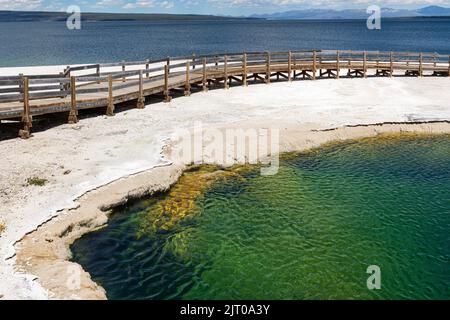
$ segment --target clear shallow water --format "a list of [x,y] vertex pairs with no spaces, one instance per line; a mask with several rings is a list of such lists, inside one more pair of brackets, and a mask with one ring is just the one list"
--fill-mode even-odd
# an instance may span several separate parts
[[[110,299],[349,299],[450,299],[450,136],[392,139],[368,139],[329,146],[310,153],[284,159],[279,174],[272,177],[263,177],[251,172],[244,174],[246,180],[229,179],[226,183],[215,184],[197,203],[196,214],[168,232],[146,233],[137,238],[148,212],[164,197],[142,201],[129,208],[122,208],[115,213],[105,229],[87,235],[73,244],[74,261],[78,262],[105,288]],[[382,290],[370,292],[366,286],[368,265],[380,265],[382,277]]]
[[426,17],[418,19],[402,19],[382,20],[382,30],[372,31],[367,29],[365,20],[283,21],[116,21],[82,22],[82,30],[68,30],[63,22],[0,22],[0,67],[39,65],[61,65],[81,63],[96,63],[126,60],[131,61],[185,55],[224,52],[300,50],[321,49],[339,49],[428,52],[450,53],[450,18],[431,19]]

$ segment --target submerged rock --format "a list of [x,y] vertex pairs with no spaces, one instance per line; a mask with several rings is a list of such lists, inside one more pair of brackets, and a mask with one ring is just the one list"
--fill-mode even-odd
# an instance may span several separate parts
[[238,166],[227,169],[213,165],[204,165],[202,166],[193,166],[187,169],[181,177],[178,183],[173,186],[164,198],[148,209],[142,222],[142,226],[138,236],[139,237],[145,234],[151,234],[168,232],[177,227],[180,223],[194,216],[198,213],[196,203],[216,182],[223,182],[229,179],[233,179],[246,180],[240,173],[244,171],[243,167],[247,167],[247,171],[249,166]]

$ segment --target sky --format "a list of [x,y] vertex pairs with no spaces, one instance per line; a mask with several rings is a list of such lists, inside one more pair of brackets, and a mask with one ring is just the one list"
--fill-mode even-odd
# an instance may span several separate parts
[[77,5],[81,8],[82,12],[111,12],[134,13],[184,13],[207,14],[240,16],[241,15],[249,15],[255,13],[269,13],[301,9],[337,9],[366,8],[370,5],[376,4],[382,7],[413,9],[431,5],[437,5],[446,7],[450,7],[450,0],[389,0],[385,1],[377,0],[356,0],[352,1],[346,0],[90,0],[0,0],[0,10],[31,10],[54,11],[66,11],[69,5]]

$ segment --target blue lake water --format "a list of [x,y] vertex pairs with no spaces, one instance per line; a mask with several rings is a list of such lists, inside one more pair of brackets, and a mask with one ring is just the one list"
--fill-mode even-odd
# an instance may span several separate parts
[[82,30],[68,30],[63,22],[0,22],[0,67],[108,62],[124,60],[140,60],[182,55],[224,52],[259,51],[268,50],[274,51],[310,49],[338,49],[431,52],[450,54],[450,18],[418,18],[416,19],[395,19],[382,21],[382,30],[368,30],[364,20],[288,21],[121,21],[82,22]]

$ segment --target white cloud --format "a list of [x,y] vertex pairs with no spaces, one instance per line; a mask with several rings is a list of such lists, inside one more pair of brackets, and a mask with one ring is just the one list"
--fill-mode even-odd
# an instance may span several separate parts
[[123,0],[101,0],[94,5],[97,7],[104,7],[119,6],[123,5]]
[[155,6],[155,1],[151,0],[138,0],[138,1],[126,4],[122,7],[126,9],[143,8],[151,8]]
[[[359,7],[363,7],[372,4],[377,4],[383,7],[418,7],[432,5],[450,6],[450,0],[352,0],[254,0],[102,0],[90,1],[78,0],[77,2],[82,3],[85,7],[137,9],[156,8],[171,9],[177,4],[190,7],[201,7],[208,10],[208,6],[212,6],[216,8],[238,8],[242,7],[251,8],[256,7],[261,8],[281,8],[287,10],[290,8],[332,8],[341,9]],[[65,1],[57,0],[0,0],[0,10],[32,10],[45,9],[47,10],[60,8],[64,6]]]
[[33,10],[39,8],[42,4],[43,0],[0,0],[0,9],[3,10],[19,10],[17,9],[24,10]]
[[160,3],[159,2],[159,6],[162,8],[169,9],[174,7],[174,3],[169,1],[164,1]]
[[339,7],[346,8],[359,5],[378,4],[384,7],[389,5],[402,6],[409,6],[414,5],[418,6],[423,5],[450,5],[450,0],[357,0],[353,1],[343,0],[205,0],[209,3],[217,7],[237,7],[241,6],[243,7],[266,6],[270,5],[273,6],[285,7],[290,6],[297,6],[301,5],[305,7],[322,7],[326,8],[335,7]]
[[[174,2],[165,0],[164,1],[146,0],[136,0],[138,1],[126,3],[123,7],[125,9],[146,8],[152,8],[157,7],[167,9],[173,8],[174,6]],[[113,0],[105,0],[108,1],[115,1]]]

